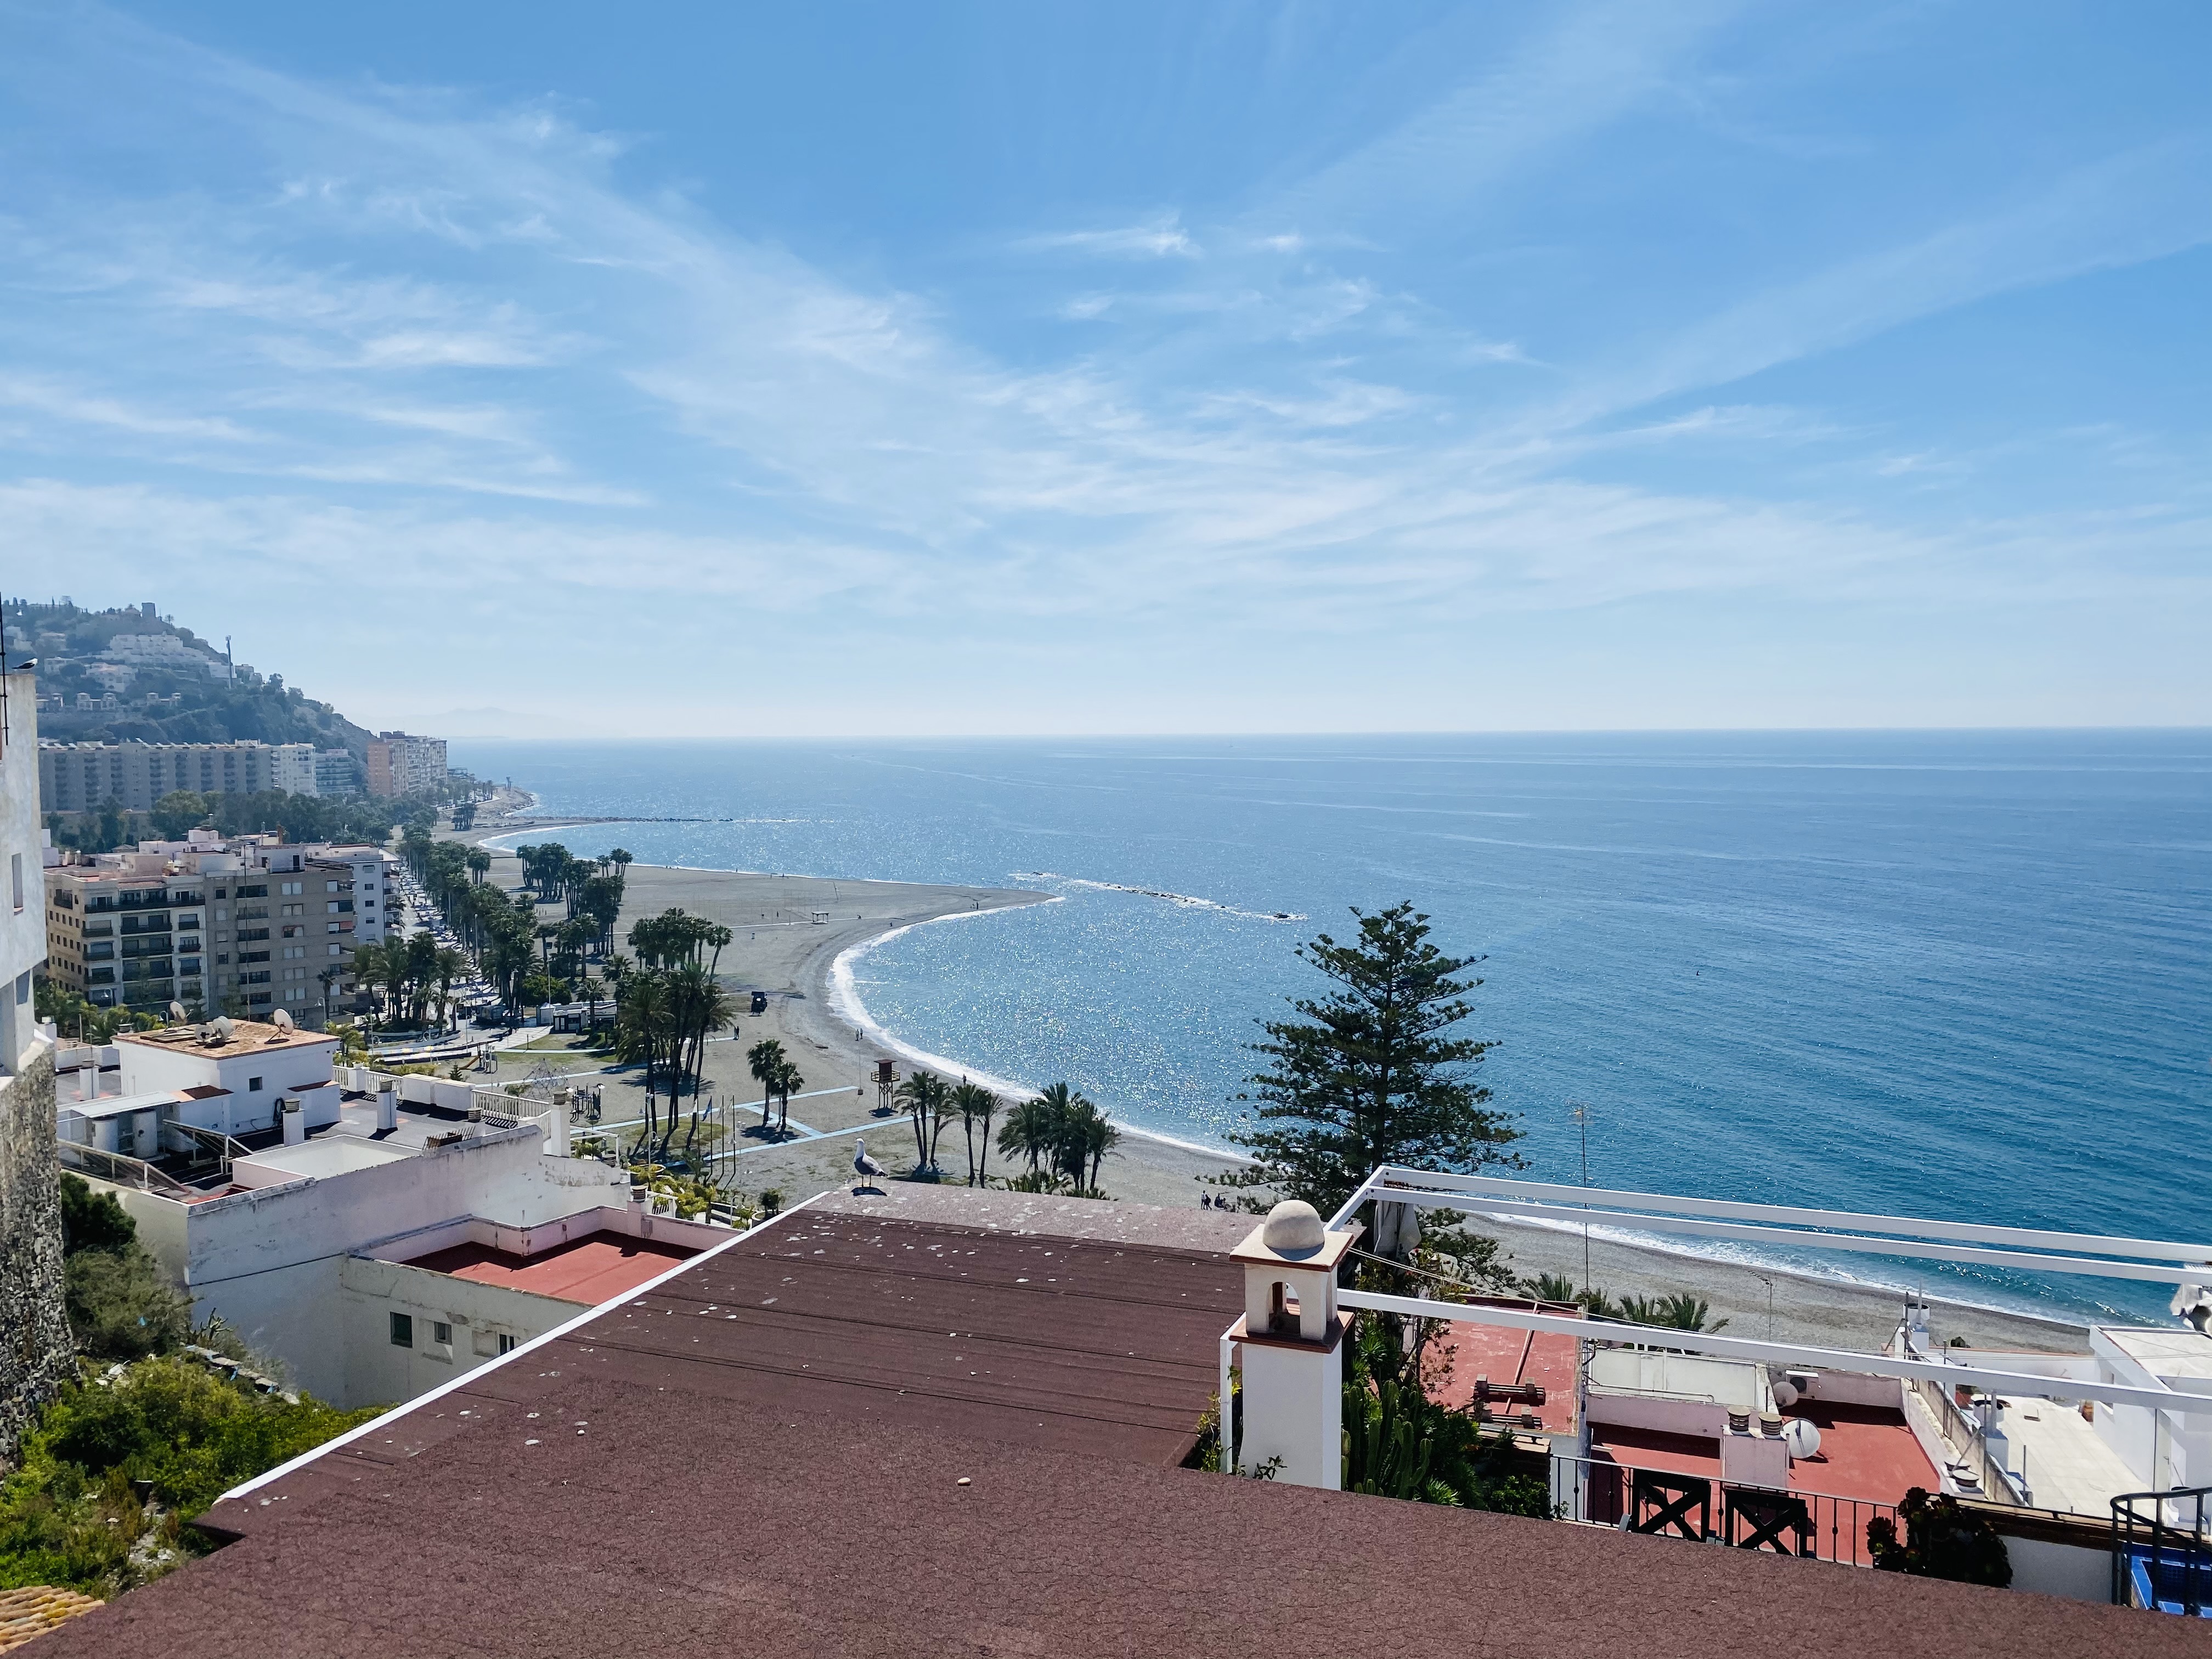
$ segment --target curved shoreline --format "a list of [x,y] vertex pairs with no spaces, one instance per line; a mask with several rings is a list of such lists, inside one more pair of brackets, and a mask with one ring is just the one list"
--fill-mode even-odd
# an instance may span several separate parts
[[[987,915],[990,912],[955,911],[893,928],[848,947],[832,961],[823,982],[831,1011],[870,1040],[931,1071],[976,1081],[1012,1101],[1037,1094],[1039,1086],[1012,1080],[921,1048],[897,1036],[875,1019],[860,997],[851,966],[878,946],[923,926]],[[1180,1150],[1237,1164],[1250,1164],[1252,1158],[1241,1152],[1170,1135],[1111,1113],[1106,1115],[1126,1136],[1132,1134]],[[1066,902],[1065,896],[1051,895],[1042,902],[1048,903]]]

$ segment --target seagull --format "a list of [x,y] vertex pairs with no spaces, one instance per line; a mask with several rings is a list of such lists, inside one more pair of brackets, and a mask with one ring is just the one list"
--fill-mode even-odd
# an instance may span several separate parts
[[866,1154],[864,1137],[856,1139],[856,1148],[853,1164],[860,1183],[854,1191],[866,1190],[873,1186],[875,1180],[887,1173],[883,1166]]

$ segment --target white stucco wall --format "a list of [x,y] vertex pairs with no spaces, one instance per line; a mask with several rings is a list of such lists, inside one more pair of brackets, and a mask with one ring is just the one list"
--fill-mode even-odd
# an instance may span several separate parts
[[[496,1358],[502,1335],[518,1343],[544,1334],[574,1316],[586,1305],[503,1285],[489,1285],[411,1266],[349,1255],[339,1268],[337,1301],[343,1329],[344,1376],[337,1402],[349,1407],[404,1401]],[[400,1347],[391,1340],[391,1315],[409,1315],[413,1325],[410,1345]],[[435,1324],[441,1320],[453,1330],[450,1344],[435,1341]]]
[[295,1038],[283,1045],[218,1057],[185,1044],[167,1046],[125,1038],[117,1042],[121,1061],[121,1090],[125,1095],[208,1085],[226,1090],[239,1100],[238,1112],[266,1119],[268,1103],[277,1094],[313,1087],[331,1080],[337,1045],[335,1037]]
[[297,1384],[328,1399],[346,1395],[343,1327],[339,1292],[340,1266],[349,1254],[382,1240],[457,1218],[478,1215],[524,1226],[599,1207],[626,1195],[628,1177],[591,1161],[546,1158],[538,1133],[526,1128],[460,1143],[372,1168],[254,1189],[187,1206],[157,1195],[117,1189],[149,1248],[194,1296],[196,1320],[218,1312],[255,1347],[285,1364]]
[[6,674],[5,726],[0,728],[0,1071],[12,1074],[35,1039],[32,973],[46,957],[46,889],[42,866],[34,674],[26,669]]

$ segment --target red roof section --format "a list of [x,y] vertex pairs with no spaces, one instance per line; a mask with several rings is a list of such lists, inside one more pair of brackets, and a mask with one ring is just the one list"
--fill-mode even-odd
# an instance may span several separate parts
[[[1546,1389],[1546,1403],[1540,1407],[1522,1403],[1491,1402],[1484,1407],[1486,1419],[1518,1425],[1522,1413],[1534,1413],[1541,1420],[1540,1432],[1555,1435],[1573,1433],[1579,1369],[1579,1342],[1573,1337],[1472,1323],[1455,1325],[1432,1340],[1424,1369],[1432,1395],[1443,1403],[1463,1411],[1474,1406],[1477,1380],[1486,1377],[1493,1385],[1537,1383]],[[1543,1311],[1572,1313],[1547,1304]],[[1527,1310],[1529,1304],[1518,1303],[1509,1304]]]
[[[1901,1413],[1882,1407],[1808,1401],[1787,1408],[1784,1416],[1809,1419],[1820,1431],[1820,1449],[1810,1459],[1791,1460],[1789,1479],[1790,1490],[1895,1505],[1911,1487],[1940,1491],[1941,1481]],[[1592,1457],[1659,1472],[1720,1477],[1719,1446],[1714,1439],[1595,1424]]]
[[409,1265],[481,1283],[500,1285],[594,1307],[647,1281],[698,1253],[693,1249],[603,1231],[527,1258],[471,1242],[411,1259]]

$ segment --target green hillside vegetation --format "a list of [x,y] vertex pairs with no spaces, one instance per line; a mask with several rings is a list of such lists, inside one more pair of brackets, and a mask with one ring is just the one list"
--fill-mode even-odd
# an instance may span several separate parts
[[[204,667],[140,667],[117,708],[41,714],[41,736],[60,741],[216,742],[255,739],[271,744],[310,743],[323,750],[345,749],[361,761],[374,733],[348,720],[331,706],[286,684],[283,676],[240,669],[234,682],[214,679]],[[133,608],[93,611],[65,603],[50,605],[10,600],[4,608],[12,659],[27,653],[37,657],[41,694],[61,694],[72,706],[81,691],[98,697],[108,689],[90,671],[117,635],[161,635],[180,640],[204,664],[221,663],[222,647],[159,617]],[[144,705],[149,692],[166,699],[157,708]]]

